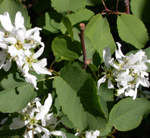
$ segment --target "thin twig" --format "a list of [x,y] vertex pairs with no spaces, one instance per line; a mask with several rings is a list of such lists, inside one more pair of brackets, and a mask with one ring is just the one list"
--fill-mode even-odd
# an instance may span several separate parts
[[118,12],[118,7],[119,1],[117,0],[116,8],[116,12]]
[[84,23],[80,23],[79,27],[80,26],[81,33],[79,33],[79,35],[81,42],[83,55],[83,69],[86,69],[87,65],[87,61],[86,52],[84,40],[84,36],[85,24]]
[[125,5],[126,9],[126,13],[129,14],[130,14],[130,7],[129,0],[124,0]]
[[[117,3],[116,7],[117,11],[113,11],[107,8],[106,4],[105,4],[104,0],[102,0],[102,2],[104,6],[104,8],[105,8],[101,14],[103,15],[109,13],[107,14],[114,14],[119,15],[117,14],[121,12],[118,11],[118,0]],[[105,12],[106,10],[106,13]]]

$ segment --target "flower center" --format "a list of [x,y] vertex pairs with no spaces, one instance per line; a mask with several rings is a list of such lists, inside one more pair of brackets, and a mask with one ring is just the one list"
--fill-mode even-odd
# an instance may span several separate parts
[[107,78],[110,78],[112,76],[112,72],[108,70],[107,72],[106,70],[106,74]]
[[16,49],[20,50],[18,49],[23,49],[23,46],[21,42],[20,41],[16,41],[18,42],[14,45],[16,48]]

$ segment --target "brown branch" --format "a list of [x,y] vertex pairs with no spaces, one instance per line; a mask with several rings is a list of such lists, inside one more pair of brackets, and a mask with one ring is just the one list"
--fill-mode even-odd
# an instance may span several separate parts
[[86,69],[87,65],[87,61],[86,52],[84,40],[84,36],[85,24],[84,23],[80,23],[79,27],[80,26],[81,33],[79,33],[79,35],[81,42],[83,55],[83,69]]
[[126,13],[129,14],[130,14],[130,7],[129,0],[124,0],[125,5],[126,9]]
[[[118,11],[118,2],[117,0],[116,11],[111,11],[113,10],[108,9],[104,1],[105,0],[102,0],[102,2],[104,6],[104,8],[105,8],[101,14],[103,15],[108,13],[110,14],[114,14],[119,15],[117,14],[121,12]],[[106,10],[106,13],[105,12]]]

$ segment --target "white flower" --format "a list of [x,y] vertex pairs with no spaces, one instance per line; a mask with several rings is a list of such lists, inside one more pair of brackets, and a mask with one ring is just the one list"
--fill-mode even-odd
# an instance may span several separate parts
[[113,74],[117,83],[117,87],[119,88],[117,92],[118,97],[127,96],[133,97],[133,101],[138,95],[138,90],[139,86],[149,87],[150,85],[148,77],[148,73],[146,71],[148,67],[147,67],[145,63],[150,61],[148,59],[147,61],[147,56],[146,56],[144,51],[140,50],[135,54],[132,54],[132,53],[128,56],[124,56],[122,52],[120,47],[121,47],[120,43],[117,42],[118,48],[119,49],[115,51],[116,59],[119,62],[115,65],[118,65],[118,68],[115,68],[119,71],[115,75]]
[[[53,113],[48,114],[49,111],[52,104],[52,98],[51,94],[48,94],[48,96],[44,103],[44,105],[41,105],[40,100],[39,98],[35,98],[32,103],[28,103],[28,105],[20,112],[20,116],[22,117],[15,118],[13,119],[13,123],[9,126],[11,130],[12,129],[18,129],[23,127],[26,126],[26,130],[23,136],[26,138],[31,138],[35,137],[32,135],[37,134],[44,132],[44,134],[42,137],[42,138],[46,138],[52,135],[61,136],[63,137],[61,138],[66,138],[66,134],[61,131],[51,131],[49,130],[53,130],[59,122],[59,120],[57,123],[57,119],[54,117]],[[35,106],[36,104],[36,108]]]
[[112,71],[110,61],[114,59],[111,58],[111,55],[109,47],[106,47],[103,51],[103,58],[106,69],[105,67],[105,75],[101,78],[98,80],[97,84],[98,90],[99,88],[101,83],[104,83],[107,79],[108,81],[108,88],[110,89],[114,88],[114,87],[111,81],[113,73],[113,69]]
[[23,66],[22,71],[25,72],[29,71],[30,69],[35,70],[36,73],[39,74],[46,74],[51,75],[53,74],[44,67],[47,65],[47,61],[46,58],[44,58],[40,60],[36,59],[39,57],[40,57],[43,52],[44,48],[45,47],[41,47],[37,52],[32,55],[31,53],[28,57],[27,55],[24,59],[23,57],[19,59],[19,64],[22,64],[18,66]]
[[100,136],[100,131],[98,130],[94,131],[86,131],[85,134],[86,138],[97,138],[97,136]]

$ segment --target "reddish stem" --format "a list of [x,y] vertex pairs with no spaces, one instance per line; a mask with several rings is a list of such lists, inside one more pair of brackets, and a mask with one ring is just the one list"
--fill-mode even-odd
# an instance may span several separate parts
[[129,0],[124,0],[125,5],[126,9],[126,13],[129,14],[130,14],[130,7]]
[[79,27],[80,26],[81,33],[79,33],[79,35],[81,42],[83,55],[83,69],[86,69],[87,65],[87,61],[86,52],[84,40],[84,36],[85,24],[84,23],[80,23]]

